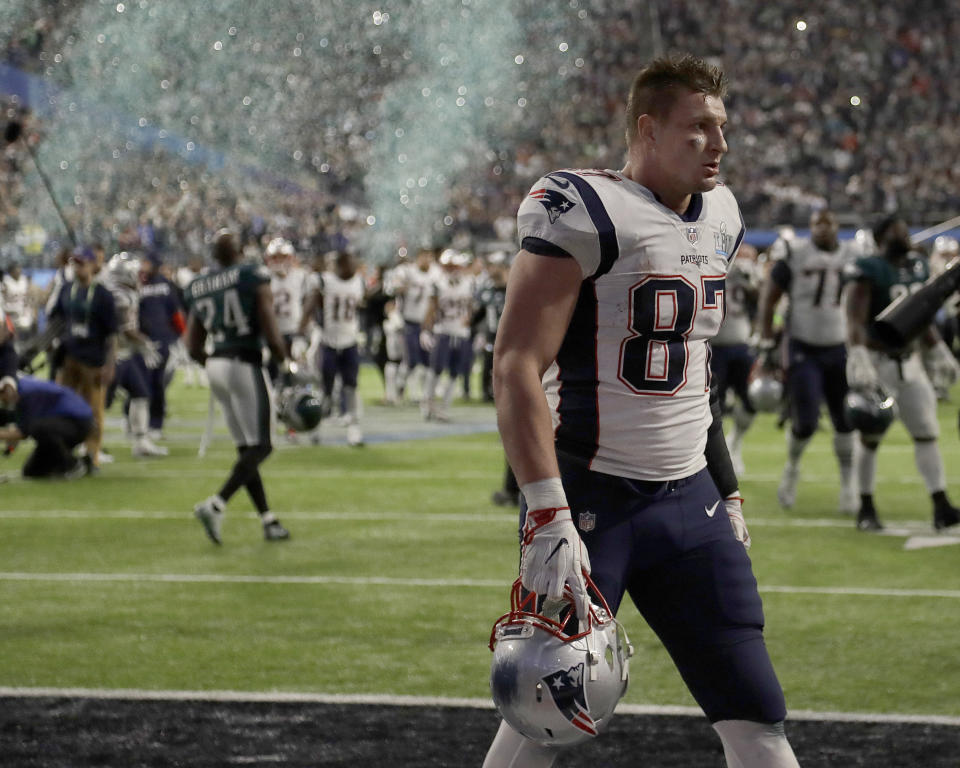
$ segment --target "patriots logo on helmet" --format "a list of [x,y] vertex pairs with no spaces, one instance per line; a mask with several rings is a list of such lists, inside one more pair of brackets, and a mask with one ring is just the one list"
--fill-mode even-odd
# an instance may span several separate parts
[[560,216],[574,208],[576,204],[570,200],[559,191],[545,188],[541,188],[530,193],[531,197],[538,200],[544,206],[547,211],[551,224],[555,223]]
[[595,722],[590,716],[583,683],[584,665],[581,663],[566,670],[560,670],[543,678],[542,681],[549,690],[557,707],[564,716],[576,727],[592,736],[597,736],[598,730]]

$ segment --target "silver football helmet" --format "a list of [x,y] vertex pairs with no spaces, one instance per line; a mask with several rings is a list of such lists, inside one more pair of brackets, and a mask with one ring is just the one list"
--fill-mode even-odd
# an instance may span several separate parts
[[124,250],[112,256],[106,266],[107,273],[111,281],[116,285],[131,289],[137,289],[139,285],[140,259]]
[[758,412],[772,413],[778,411],[783,395],[783,383],[768,371],[759,371],[755,377],[751,380],[748,386],[748,395],[751,403]]
[[592,603],[586,627],[580,626],[573,612],[571,594],[565,616],[553,619],[536,612],[536,593],[523,593],[519,579],[514,583],[511,594],[511,610],[496,621],[491,632],[490,647],[494,654],[491,669],[490,684],[493,700],[502,717],[519,733],[545,746],[569,746],[595,737],[607,725],[628,684],[628,660],[633,651],[625,632],[587,575],[588,588],[599,597],[600,604]]

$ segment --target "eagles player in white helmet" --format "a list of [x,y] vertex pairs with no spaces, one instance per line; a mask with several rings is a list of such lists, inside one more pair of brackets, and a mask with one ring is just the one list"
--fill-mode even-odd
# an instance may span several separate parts
[[[430,365],[427,375],[424,394],[421,406],[424,417],[429,420],[448,421],[450,408],[457,379],[463,368],[463,361],[470,348],[470,323],[474,306],[474,281],[472,275],[466,273],[466,260],[450,248],[441,253],[440,263],[442,271],[436,278],[431,299],[423,324],[421,345],[430,350]],[[435,402],[436,387],[444,371],[447,375],[440,403]]]
[[818,425],[822,401],[826,402],[834,429],[833,445],[840,472],[841,488],[838,501],[839,511],[854,514],[859,503],[854,471],[855,434],[843,408],[848,388],[846,378],[846,318],[843,303],[844,271],[857,257],[854,243],[838,241],[836,219],[828,209],[814,211],[810,218],[810,238],[781,238],[771,248],[772,264],[764,289],[760,310],[761,346],[770,349],[774,343],[774,311],[782,296],[789,296],[789,307],[785,327],[786,380],[789,397],[791,426],[787,436],[787,459],[777,492],[779,503],[788,510],[795,504],[802,456]]
[[168,455],[168,449],[157,445],[149,438],[149,391],[147,369],[157,368],[161,363],[161,357],[156,344],[139,330],[139,260],[126,251],[114,255],[108,262],[102,274],[101,282],[113,294],[118,325],[115,375],[106,393],[106,406],[110,407],[116,388],[123,388],[129,396],[129,409],[128,418],[132,442],[132,455],[140,457]]
[[[762,604],[745,546],[749,542],[728,452],[711,410],[707,343],[720,327],[725,276],[746,231],[734,195],[718,180],[721,157],[727,152],[724,74],[698,58],[657,58],[641,71],[631,87],[626,112],[627,162],[622,171],[565,170],[548,173],[535,184],[517,213],[521,249],[513,264],[495,347],[494,380],[500,437],[524,494],[521,570],[522,587],[545,598],[548,613],[568,589],[581,621],[588,616],[587,572],[614,614],[627,594],[670,652],[687,686],[721,738],[728,766],[739,768],[795,768],[798,764],[784,733],[785,701],[764,642]],[[525,737],[503,722],[486,756],[485,768],[552,766],[558,750]]]
[[733,426],[728,435],[727,443],[735,471],[740,476],[745,470],[742,454],[742,442],[745,434],[753,422],[756,412],[748,393],[749,376],[755,360],[750,343],[753,332],[753,321],[756,311],[760,280],[756,248],[744,242],[738,251],[737,258],[728,271],[724,295],[724,319],[719,331],[710,343],[712,351],[710,362],[721,405],[725,407],[727,392],[732,390],[736,398],[732,411]]

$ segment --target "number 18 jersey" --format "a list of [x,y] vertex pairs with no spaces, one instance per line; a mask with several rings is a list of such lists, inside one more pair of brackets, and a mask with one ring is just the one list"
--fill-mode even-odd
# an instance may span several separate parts
[[693,195],[687,212],[682,216],[662,205],[651,191],[614,171],[564,171],[549,174],[538,181],[518,210],[518,233],[523,249],[534,253],[575,258],[584,278],[573,316],[555,360],[542,378],[552,415],[557,449],[587,461],[591,469],[613,475],[650,480],[667,480],[688,477],[703,468],[707,429],[710,425],[708,340],[716,334],[723,319],[725,276],[745,232],[734,195],[722,184],[707,193]]

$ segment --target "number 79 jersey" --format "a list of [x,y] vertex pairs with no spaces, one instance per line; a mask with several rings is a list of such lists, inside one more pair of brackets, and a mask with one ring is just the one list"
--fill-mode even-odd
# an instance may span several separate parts
[[682,216],[660,204],[651,191],[614,171],[557,171],[538,180],[518,211],[518,234],[525,251],[576,259],[584,278],[573,316],[556,358],[542,378],[552,415],[557,449],[587,461],[591,469],[613,475],[650,480],[680,479],[705,467],[704,449],[711,418],[709,403],[709,340],[717,333],[724,316],[724,277],[744,235],[743,221],[732,193],[723,184],[706,193],[693,195],[687,213]]
[[209,339],[213,342],[213,355],[236,355],[256,357],[261,353],[263,342],[256,306],[256,293],[259,285],[271,282],[270,271],[264,266],[245,262],[200,275],[189,284],[185,292],[185,301],[190,311],[195,313],[207,332]]

